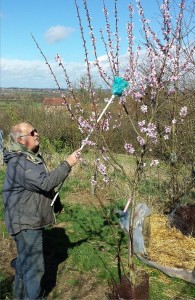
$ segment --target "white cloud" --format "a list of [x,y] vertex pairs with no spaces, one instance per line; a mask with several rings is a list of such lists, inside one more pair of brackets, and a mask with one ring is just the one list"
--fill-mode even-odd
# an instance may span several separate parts
[[[1,72],[0,77],[0,87],[8,87],[41,88],[57,88],[55,81],[53,77],[47,64],[45,64],[44,60],[34,60],[30,61],[30,60],[9,59],[1,58],[0,67]],[[67,62],[62,60],[63,64],[65,67],[70,81],[74,86],[78,86],[78,83],[82,76],[86,76],[86,69],[87,71],[86,63],[82,62]],[[66,88],[66,83],[64,73],[61,67],[56,63],[52,61],[52,63],[49,62],[52,69],[61,88]],[[91,73],[92,81],[97,85],[104,85],[102,80],[96,67],[93,66],[93,62],[90,62],[91,66]],[[110,66],[107,58],[104,55],[99,57],[99,60],[102,68],[111,75],[110,72]],[[122,55],[120,58],[121,67],[126,65],[127,63],[126,55]]]
[[[39,88],[57,88],[53,77],[48,67],[44,61],[39,61],[35,60],[33,61],[14,59],[10,60],[1,58],[0,68],[1,72],[0,77],[0,87],[4,87]],[[66,67],[67,71],[70,81],[74,82],[78,81],[85,72],[86,68],[84,63],[70,62],[66,63]],[[61,88],[67,87],[65,82],[63,70],[59,67],[57,63],[52,62],[50,65],[59,83]]]
[[62,40],[66,38],[72,34],[75,30],[74,28],[70,27],[66,27],[58,25],[59,26],[54,26],[49,28],[46,32],[45,34],[45,38],[47,42],[47,43],[52,44]]
[[105,53],[105,55],[102,55],[98,57],[99,62],[102,63],[107,63],[108,61],[108,57]]

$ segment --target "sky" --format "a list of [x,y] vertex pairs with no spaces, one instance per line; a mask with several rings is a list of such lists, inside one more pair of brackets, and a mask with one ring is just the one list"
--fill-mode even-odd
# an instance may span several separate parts
[[[53,70],[62,89],[66,86],[63,72],[56,62],[55,57],[57,53],[62,57],[63,64],[73,85],[77,85],[81,77],[86,75],[86,68],[84,51],[76,9],[74,0],[0,0],[0,56],[1,60],[0,79],[0,88],[14,87],[23,88],[56,88],[56,84],[45,61],[43,56],[33,40],[32,34]],[[106,54],[105,49],[100,37],[99,29],[106,31],[105,17],[102,11],[103,7],[103,0],[88,0],[88,8],[97,42],[97,53],[103,63]],[[127,38],[126,25],[129,20],[128,9],[129,0],[118,0],[119,33],[121,40],[120,54],[122,59],[127,52]],[[145,14],[151,23],[158,24],[159,12],[158,4],[156,0],[141,0]],[[77,0],[79,8],[89,52],[89,58],[92,62],[94,58],[89,37],[89,29],[87,26],[86,18],[82,0]],[[141,37],[140,32],[140,18],[136,8],[136,0],[131,0],[135,8],[134,21],[134,31],[135,39],[138,43]],[[111,25],[111,30],[115,33],[114,22],[114,0],[104,0],[109,14],[109,18]],[[98,74],[93,73],[98,83]]]

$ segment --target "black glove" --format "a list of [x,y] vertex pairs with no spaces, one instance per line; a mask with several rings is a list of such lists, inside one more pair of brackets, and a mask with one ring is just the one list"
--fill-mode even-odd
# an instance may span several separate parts
[[59,195],[58,195],[54,203],[54,212],[57,213],[61,213],[63,209],[63,206],[60,200],[60,199]]

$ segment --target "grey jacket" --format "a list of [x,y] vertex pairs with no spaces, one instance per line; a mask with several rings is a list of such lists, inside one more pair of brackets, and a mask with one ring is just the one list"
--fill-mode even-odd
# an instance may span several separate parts
[[4,153],[4,160],[7,165],[6,175],[3,187],[3,199],[5,210],[5,222],[9,233],[12,235],[16,234],[24,229],[38,229],[55,222],[53,207],[50,206],[54,195],[54,188],[58,186],[68,175],[71,169],[70,165],[65,161],[52,171],[47,173],[44,163],[40,158],[36,160],[31,160],[25,153],[12,152],[8,151]]

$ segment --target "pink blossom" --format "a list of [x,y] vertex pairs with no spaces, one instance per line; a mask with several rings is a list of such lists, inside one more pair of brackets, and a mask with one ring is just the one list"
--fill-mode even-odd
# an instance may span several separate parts
[[126,143],[124,146],[124,147],[128,154],[132,154],[136,151],[135,150],[132,145],[132,144]]
[[157,160],[152,160],[150,164],[150,166],[157,166],[159,163],[159,161]]
[[79,126],[79,130],[80,128],[81,132],[85,132],[82,130],[85,129],[89,131],[92,131],[93,130],[93,126],[86,120],[81,116],[78,118]]
[[134,12],[134,8],[132,4],[129,4],[128,6],[129,10],[133,15]]
[[107,152],[107,148],[104,147],[104,146],[100,149],[100,153],[102,154],[106,152]]
[[169,90],[169,95],[174,95],[176,91],[175,88],[171,87]]
[[141,132],[146,132],[147,130],[145,126],[146,122],[147,121],[143,120],[138,122],[138,126]]
[[168,136],[167,134],[163,136],[165,140],[168,140],[169,138],[169,134]]
[[97,183],[97,181],[93,179],[92,178],[91,183],[94,187]]
[[174,75],[173,74],[170,78],[170,81],[174,82],[178,80],[178,76]]
[[105,131],[109,131],[109,127],[110,129],[109,124],[109,120],[107,119],[105,119],[103,123],[102,130]]
[[141,111],[144,113],[148,112],[147,111],[147,105],[142,105],[141,107]]
[[109,177],[108,176],[104,176],[103,180],[105,183],[109,183],[110,181]]
[[145,139],[140,136],[139,137],[138,135],[137,140],[141,146],[145,145]]
[[156,129],[156,125],[152,123],[149,123],[147,129],[147,136],[148,136],[153,139],[156,139],[157,135]]
[[165,126],[165,133],[171,133],[171,126]]
[[95,142],[88,140],[83,140],[82,143],[84,145],[94,146],[97,144]]
[[181,107],[179,114],[181,118],[185,118],[187,114],[187,106],[182,106],[184,107]]
[[61,63],[61,57],[57,54],[56,53],[55,60],[55,61]]
[[106,166],[105,165],[100,163],[97,167],[99,172],[104,176],[106,176]]

